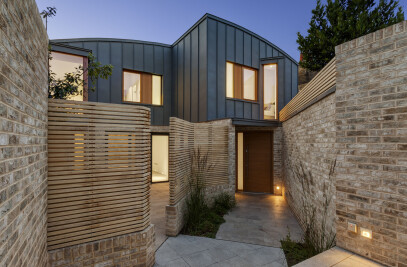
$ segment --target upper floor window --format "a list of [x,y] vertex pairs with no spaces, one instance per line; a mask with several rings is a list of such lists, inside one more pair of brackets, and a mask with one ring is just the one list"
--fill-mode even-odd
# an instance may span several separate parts
[[146,73],[133,71],[129,71],[125,70],[123,73],[123,101],[128,102],[134,102],[138,103],[158,105],[162,105],[162,76]]
[[[87,62],[87,57],[53,51],[51,52],[50,69],[51,72],[55,73],[55,79],[59,79],[64,80],[65,78],[65,74],[70,73],[76,73],[80,66],[84,66]],[[87,100],[86,91],[85,93],[82,85],[79,85],[79,94],[69,96],[65,99],[79,101]]]
[[268,64],[263,66],[264,82],[263,86],[264,90],[264,104],[263,108],[264,114],[264,119],[277,119],[277,69],[277,64]]
[[226,64],[226,96],[230,98],[234,98],[253,101],[257,101],[257,70],[237,64],[228,62]]

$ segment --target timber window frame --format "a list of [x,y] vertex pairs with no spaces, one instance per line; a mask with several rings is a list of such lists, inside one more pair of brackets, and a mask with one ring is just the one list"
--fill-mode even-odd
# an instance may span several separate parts
[[[239,64],[233,62],[227,61],[226,64],[226,98],[243,100],[253,102],[258,102],[258,70],[254,68],[249,67]],[[248,73],[253,72],[254,76],[254,80],[252,86],[254,87],[249,92],[249,88],[246,88],[245,78],[246,74],[250,74]],[[251,98],[244,97],[251,93],[255,97]]]
[[[150,105],[159,106],[163,106],[163,79],[162,75],[158,75],[156,74],[127,69],[123,69],[122,74],[122,102],[127,103],[134,103]],[[126,87],[126,75],[137,75],[139,76],[138,80],[139,84],[139,100],[134,100],[126,98],[126,91],[131,89]],[[159,86],[158,91],[156,86]],[[135,93],[132,90],[131,94]]]

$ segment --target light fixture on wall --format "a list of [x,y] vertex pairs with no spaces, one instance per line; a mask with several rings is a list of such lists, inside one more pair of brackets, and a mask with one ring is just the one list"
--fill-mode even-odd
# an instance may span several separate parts
[[276,186],[276,189],[279,190],[280,190],[280,186]]
[[372,231],[368,229],[361,227],[360,226],[360,230],[361,236],[371,239],[372,239]]

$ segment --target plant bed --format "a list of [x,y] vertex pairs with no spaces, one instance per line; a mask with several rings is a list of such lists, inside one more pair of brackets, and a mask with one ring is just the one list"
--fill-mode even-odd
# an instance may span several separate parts
[[218,230],[221,224],[225,222],[223,216],[229,212],[235,205],[235,201],[233,197],[226,193],[220,193],[215,199],[213,205],[209,207],[203,200],[199,201],[193,201],[194,197],[190,197],[187,201],[187,210],[185,220],[185,225],[182,231],[183,234],[213,238],[215,238]]
[[288,234],[285,239],[280,241],[281,242],[281,246],[284,252],[288,266],[292,266],[297,264],[301,262],[318,254],[312,245],[305,242],[298,242],[291,240],[290,236]]

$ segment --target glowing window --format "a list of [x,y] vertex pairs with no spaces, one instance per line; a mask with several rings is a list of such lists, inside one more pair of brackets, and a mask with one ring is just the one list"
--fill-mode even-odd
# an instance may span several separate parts
[[[83,66],[85,57],[69,54],[57,52],[52,51],[51,54],[50,67],[50,71],[55,74],[55,78],[61,80],[65,79],[65,75],[68,73],[75,73],[80,66]],[[68,100],[83,101],[83,87],[82,84],[79,88],[79,95],[72,95],[67,97]]]

